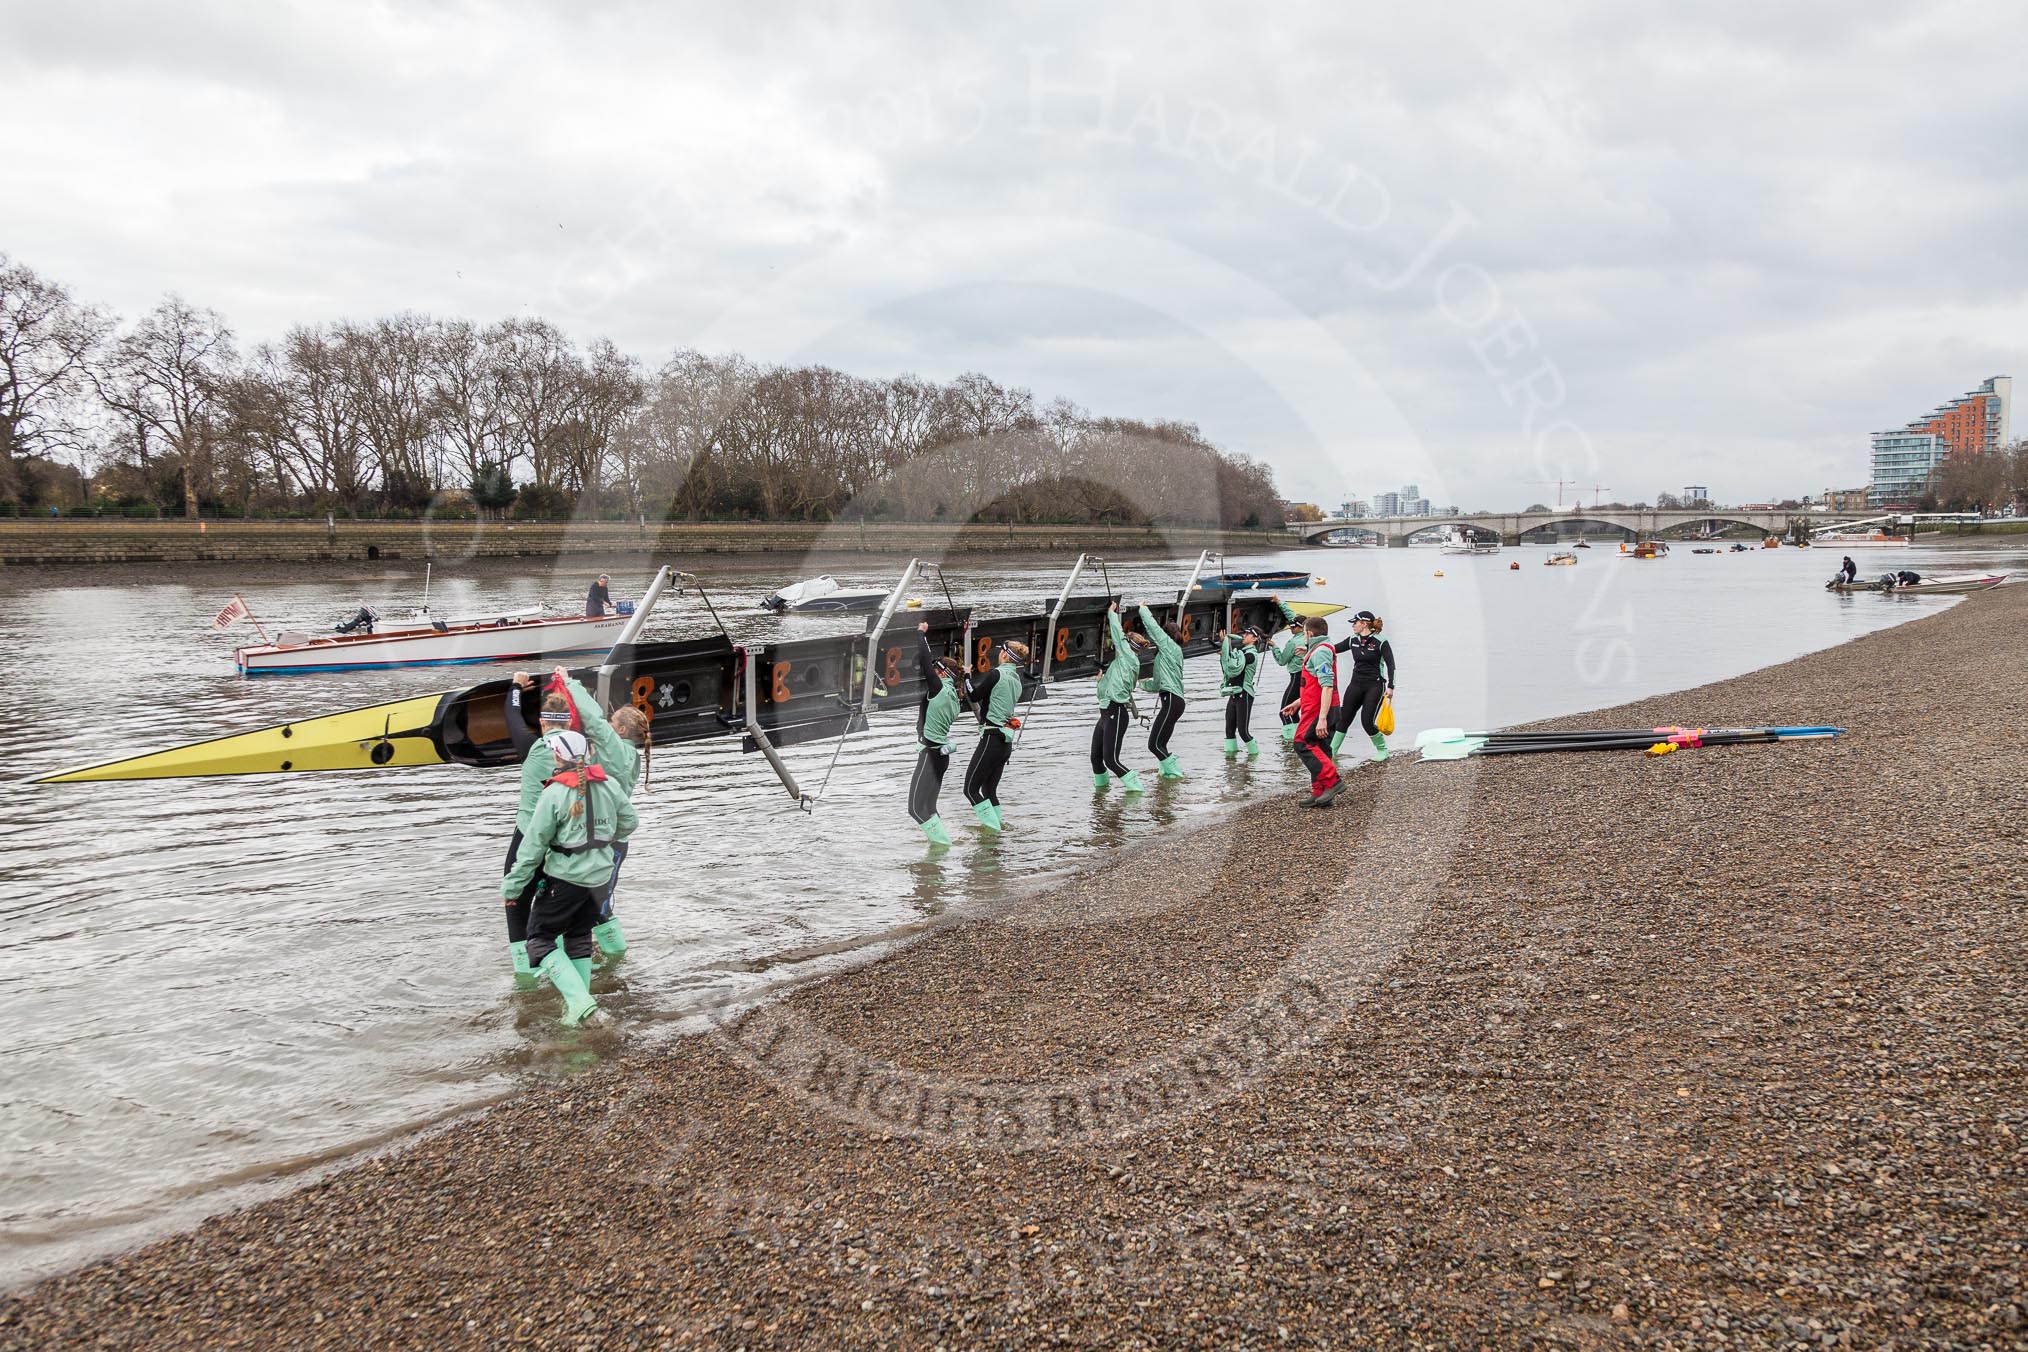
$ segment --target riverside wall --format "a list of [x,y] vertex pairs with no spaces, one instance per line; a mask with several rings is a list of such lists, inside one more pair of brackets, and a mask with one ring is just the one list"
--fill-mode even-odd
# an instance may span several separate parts
[[1185,552],[1206,549],[1237,553],[1297,546],[1283,531],[1230,532],[1198,529],[907,523],[647,523],[409,522],[115,521],[109,520],[0,521],[0,567],[211,562],[300,563],[383,560],[454,562],[483,558],[689,554],[881,554],[935,556],[1008,552],[1065,553]]

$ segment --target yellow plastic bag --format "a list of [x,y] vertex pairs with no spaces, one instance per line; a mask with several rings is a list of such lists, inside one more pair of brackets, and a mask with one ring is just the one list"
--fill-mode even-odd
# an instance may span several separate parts
[[1395,730],[1395,720],[1390,694],[1384,697],[1375,717],[1375,725],[1380,735],[1391,735]]

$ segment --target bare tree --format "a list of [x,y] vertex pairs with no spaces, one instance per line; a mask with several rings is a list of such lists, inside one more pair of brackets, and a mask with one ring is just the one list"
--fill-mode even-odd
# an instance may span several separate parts
[[65,288],[0,253],[0,500],[17,492],[16,460],[25,456],[45,456],[81,445],[86,431],[82,397],[91,390],[90,368],[113,325],[110,318],[97,309],[76,303]]
[[387,504],[415,510],[429,504],[440,477],[434,462],[439,421],[438,388],[434,367],[438,349],[431,322],[422,315],[407,312],[360,327],[344,326],[338,332],[359,419],[376,462],[382,498]]
[[507,440],[508,425],[500,397],[501,357],[493,330],[483,333],[468,321],[456,320],[437,327],[430,366],[435,421],[447,453],[456,464],[460,478],[469,485],[507,471],[511,453]]
[[498,356],[496,389],[508,427],[509,444],[527,457],[536,489],[555,490],[565,465],[566,426],[574,416],[582,368],[567,337],[556,326],[538,318],[516,318],[504,321],[487,332]]
[[200,493],[207,488],[209,442],[215,431],[214,416],[219,395],[236,359],[231,330],[216,311],[196,308],[172,293],[115,344],[109,365],[99,376],[100,393],[109,407],[131,418],[143,437],[156,436],[179,461],[184,515],[197,516]]

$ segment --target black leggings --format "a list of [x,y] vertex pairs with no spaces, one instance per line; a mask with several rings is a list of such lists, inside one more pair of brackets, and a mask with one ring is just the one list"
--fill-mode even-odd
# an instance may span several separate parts
[[980,735],[966,773],[964,789],[967,800],[975,806],[982,802],[990,802],[998,806],[998,787],[1012,751],[1011,740],[995,728],[988,726]]
[[593,889],[555,879],[549,879],[534,900],[528,919],[528,955],[531,966],[539,966],[560,940],[567,956],[573,958],[590,958],[594,956],[593,928],[599,921],[604,889]]
[[[1299,670],[1291,674],[1280,701],[1279,708],[1286,709],[1290,706],[1298,704],[1301,693],[1301,674]],[[1300,714],[1284,712],[1281,716],[1281,722],[1287,726],[1295,726],[1299,721]]]
[[1092,733],[1090,755],[1091,769],[1094,774],[1109,772],[1114,775],[1124,777],[1129,772],[1123,761],[1122,752],[1129,725],[1129,706],[1123,702],[1102,705]]
[[612,874],[604,890],[600,907],[600,917],[601,921],[611,919],[613,912],[613,898],[616,892],[618,878],[628,850],[629,842],[621,841],[613,844],[614,865]]
[[[531,902],[546,880],[546,876],[538,866],[527,886],[517,898],[507,902],[504,908],[510,943],[523,941],[527,939]],[[507,852],[503,875],[512,871],[522,838],[522,831],[517,827],[512,836]]]
[[938,815],[938,800],[950,758],[940,747],[923,743],[910,781],[909,796],[909,813],[918,826]]
[[1182,696],[1161,691],[1158,695],[1158,708],[1151,722],[1148,744],[1148,751],[1159,760],[1167,760],[1170,756],[1169,739],[1184,712],[1186,702]]
[[1355,677],[1344,692],[1343,700],[1334,714],[1332,728],[1333,732],[1349,732],[1356,716],[1367,735],[1377,734],[1377,713],[1386,691],[1385,680],[1377,679],[1368,680]]
[[1253,694],[1235,694],[1227,698],[1225,721],[1225,735],[1227,739],[1237,739],[1251,744],[1254,740],[1250,730],[1250,721],[1255,699]]

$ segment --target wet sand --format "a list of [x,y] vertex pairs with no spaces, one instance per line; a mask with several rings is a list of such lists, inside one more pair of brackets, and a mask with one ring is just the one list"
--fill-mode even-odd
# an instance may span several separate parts
[[1731,1345],[2028,1346],[2028,1020],[2022,728],[2028,705],[2028,586],[1972,596],[1946,613],[1734,680],[1572,720],[1566,726],[1840,722],[1845,738],[1771,746],[1361,767],[1332,813],[1271,802],[1112,860],[1015,910],[940,929],[892,958],[810,987],[727,1028],[555,1081],[387,1157],[0,1302],[0,1346],[964,1346]]

